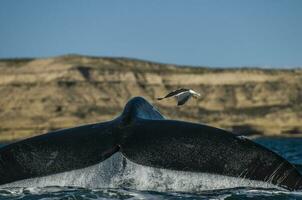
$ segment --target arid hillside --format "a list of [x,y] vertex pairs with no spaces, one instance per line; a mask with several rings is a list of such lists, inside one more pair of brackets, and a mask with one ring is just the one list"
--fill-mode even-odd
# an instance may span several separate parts
[[[193,121],[208,124],[233,131],[240,134],[291,135],[302,133],[302,69],[288,70],[238,69],[220,69],[198,68],[161,64],[131,59],[119,58],[90,57],[74,55],[43,59],[0,59],[0,141],[7,141],[16,140],[53,130],[112,119],[120,113],[128,99],[135,96],[142,96],[151,102],[168,118]],[[201,93],[202,97],[197,100],[191,99],[188,104],[181,107],[177,107],[174,99],[165,100],[158,102],[156,98],[180,87],[191,88]]]

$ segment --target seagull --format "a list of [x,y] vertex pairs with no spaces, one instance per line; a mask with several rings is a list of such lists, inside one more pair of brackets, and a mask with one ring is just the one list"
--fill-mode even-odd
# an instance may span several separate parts
[[179,106],[185,104],[190,98],[191,97],[192,97],[196,98],[201,96],[200,94],[190,89],[181,88],[171,92],[164,97],[160,98],[157,98],[157,100],[161,100],[166,98],[175,97],[177,98],[177,103],[178,101],[177,105]]

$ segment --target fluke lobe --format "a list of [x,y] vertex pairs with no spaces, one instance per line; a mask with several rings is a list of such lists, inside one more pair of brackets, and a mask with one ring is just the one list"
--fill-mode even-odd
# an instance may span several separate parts
[[0,184],[5,184],[19,180],[43,176],[87,167],[103,161],[119,151],[128,159],[136,163],[146,166],[174,170],[207,173],[267,182],[291,190],[297,190],[302,189],[302,176],[293,165],[275,153],[247,139],[242,139],[231,133],[220,129],[200,124],[165,119],[154,107],[141,97],[135,97],[127,103],[121,115],[112,121],[86,125],[52,132],[27,139],[0,148]]

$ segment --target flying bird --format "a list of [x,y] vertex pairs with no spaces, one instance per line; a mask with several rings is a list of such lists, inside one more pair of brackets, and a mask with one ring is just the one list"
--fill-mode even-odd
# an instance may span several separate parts
[[157,98],[157,100],[161,100],[166,98],[175,97],[177,98],[177,105],[179,106],[184,104],[192,97],[196,98],[201,96],[200,94],[190,89],[181,88],[171,92],[164,97],[160,98]]

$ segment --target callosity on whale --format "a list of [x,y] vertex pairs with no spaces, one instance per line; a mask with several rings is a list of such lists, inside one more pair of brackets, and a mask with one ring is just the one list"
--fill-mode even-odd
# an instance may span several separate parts
[[135,97],[127,103],[121,115],[112,121],[86,125],[52,132],[27,139],[0,148],[0,184],[5,184],[19,180],[49,175],[87,167],[101,162],[108,158],[118,151],[122,153],[124,157],[135,163],[146,166],[174,170],[207,173],[267,182],[291,190],[297,190],[302,189],[302,176],[293,165],[275,153],[247,139],[241,139],[229,132],[212,127],[200,124],[165,119],[154,107],[141,97]]

